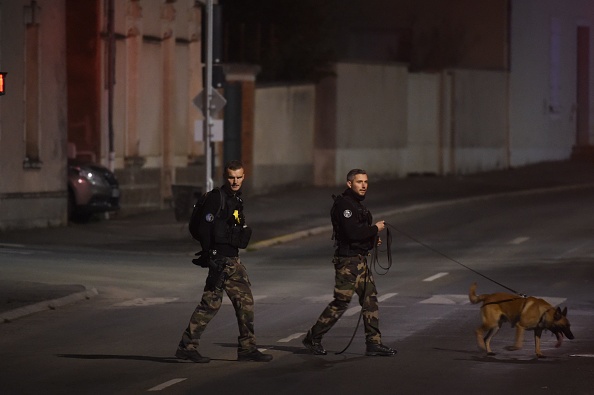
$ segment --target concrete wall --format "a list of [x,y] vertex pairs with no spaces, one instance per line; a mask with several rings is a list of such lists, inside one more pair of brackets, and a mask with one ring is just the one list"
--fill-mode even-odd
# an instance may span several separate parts
[[345,175],[351,168],[363,168],[376,177],[383,178],[402,176],[403,162],[407,139],[407,105],[408,75],[407,66],[403,64],[371,64],[341,63],[336,66],[337,81],[336,86],[336,135],[335,184],[343,184]]
[[313,151],[315,96],[315,85],[291,85],[285,86],[257,87],[255,94],[255,102],[253,154],[253,173],[249,175],[251,179],[251,187],[255,193],[264,193],[280,186],[311,185],[313,177]]
[[32,5],[29,0],[2,1],[0,5],[0,70],[8,73],[6,80],[6,95],[0,97],[0,215],[0,230],[19,228],[62,225],[66,223],[67,198],[66,183],[66,62],[65,17],[64,0],[39,0],[36,16],[39,26],[38,105],[34,112],[29,106],[30,118],[37,118],[39,158],[34,167],[27,167],[26,158],[27,150],[25,145],[26,101],[24,97],[27,67],[32,67],[32,62],[25,64],[25,7]]
[[442,174],[441,163],[443,159],[440,153],[441,126],[443,121],[441,111],[442,99],[440,87],[442,75],[438,73],[412,73],[408,77],[407,117],[408,121],[406,149],[402,162],[402,174]]
[[[544,0],[522,0],[512,2],[511,25],[512,46],[511,52],[510,115],[510,137],[511,165],[517,166],[540,161],[564,159],[568,158],[576,141],[576,57],[577,26],[590,26],[590,95],[589,118],[594,119],[594,42],[594,2],[587,0],[568,0],[564,1]],[[590,143],[594,140],[594,126],[590,120]]]
[[340,63],[336,67],[336,77],[331,77],[322,83],[325,88],[318,102],[317,111],[327,113],[318,120],[317,135],[330,137],[317,137],[315,180],[317,185],[342,185],[345,175],[351,168],[364,168],[378,178],[392,178],[415,174],[433,174],[468,173],[508,167],[508,152],[507,93],[508,76],[506,72],[462,70],[452,70],[441,73],[409,73],[405,64],[384,64]]
[[492,71],[452,70],[452,91],[451,97],[452,101],[449,105],[451,109],[451,122],[445,127],[449,129],[450,140],[448,144],[450,148],[450,173],[471,173],[489,170],[508,168],[507,84],[508,74],[504,72]]

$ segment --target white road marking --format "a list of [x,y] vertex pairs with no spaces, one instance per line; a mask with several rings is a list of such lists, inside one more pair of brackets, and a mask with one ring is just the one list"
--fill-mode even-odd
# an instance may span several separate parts
[[170,298],[138,298],[130,300],[115,304],[112,306],[119,307],[132,307],[134,306],[139,307],[157,305],[169,303],[176,301],[179,298],[172,297]]
[[330,302],[333,298],[333,294],[325,294],[327,295],[303,297],[303,301],[304,300],[311,303],[320,303],[324,302],[326,303]]
[[543,296],[534,296],[534,297],[543,299],[549,303],[553,306],[557,306],[566,301],[566,298],[553,297]]
[[[425,304],[430,304],[453,305],[461,305],[468,304],[469,300],[467,295],[453,294],[442,294],[440,295],[434,295],[427,299],[421,301],[418,303]],[[567,299],[565,298],[541,296],[536,296],[534,297],[543,299],[552,305],[556,306],[564,302]]]
[[468,295],[459,295],[446,294],[442,295],[435,295],[418,303],[425,304],[430,304],[453,305],[461,305],[469,303]]
[[305,332],[298,332],[300,333],[295,333],[285,338],[281,339],[280,339],[276,342],[283,343],[287,343],[291,341],[292,340],[297,339],[306,334]]
[[382,302],[392,297],[397,295],[397,293],[386,293],[379,297],[378,296],[378,301]]
[[509,244],[518,245],[530,239],[529,237],[518,237],[516,238],[510,242],[509,243]]
[[0,248],[8,247],[23,248],[26,246],[22,244],[0,243],[0,244]]
[[581,357],[590,358],[594,358],[594,354],[570,354],[570,357]]
[[427,278],[421,281],[428,282],[430,282],[442,277],[443,277],[449,274],[450,273],[445,272],[441,272]]
[[345,311],[344,316],[351,316],[359,313],[361,309],[361,307],[360,306],[356,306],[350,308]]
[[175,378],[177,379],[173,379],[161,384],[151,388],[148,390],[149,392],[154,391],[160,391],[166,388],[183,381],[187,379],[188,378]]
[[[267,295],[262,295],[258,296],[254,296],[254,301],[258,301],[267,298]],[[232,304],[229,298],[225,298],[224,296],[222,303],[224,305],[230,305]]]
[[[357,314],[361,311],[361,307],[359,304],[358,306],[352,307],[346,310],[344,314],[344,316],[351,316]],[[378,297],[378,301],[383,301],[387,299],[396,295],[398,294],[396,293],[390,293],[383,295],[380,297]]]

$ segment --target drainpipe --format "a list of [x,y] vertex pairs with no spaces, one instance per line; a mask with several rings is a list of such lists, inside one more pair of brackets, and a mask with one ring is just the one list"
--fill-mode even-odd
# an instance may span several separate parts
[[113,116],[114,89],[115,81],[115,50],[116,52],[115,41],[114,12],[114,0],[106,0],[107,6],[107,33],[108,37],[107,44],[107,76],[106,81],[108,93],[108,167],[113,173],[115,160],[114,141]]

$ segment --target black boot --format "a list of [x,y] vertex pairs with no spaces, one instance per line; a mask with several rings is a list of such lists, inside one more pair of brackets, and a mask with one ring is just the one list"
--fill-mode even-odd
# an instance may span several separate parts
[[264,362],[268,362],[272,360],[273,356],[269,354],[265,354],[261,352],[257,349],[253,349],[252,351],[246,352],[238,352],[238,361],[245,361]]
[[186,360],[190,360],[197,363],[206,363],[210,362],[210,358],[202,356],[195,348],[190,349],[178,347],[175,354],[176,358]]
[[366,355],[369,356],[391,356],[396,355],[397,351],[391,348],[380,343],[377,344],[373,343],[368,343],[366,347]]
[[308,332],[302,342],[305,347],[309,350],[315,355],[326,355],[327,353],[323,346],[322,346],[320,342],[315,342],[312,337],[310,332]]

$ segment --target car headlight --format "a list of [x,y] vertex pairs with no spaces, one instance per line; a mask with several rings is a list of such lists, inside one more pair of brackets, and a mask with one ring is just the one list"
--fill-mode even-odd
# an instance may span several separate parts
[[84,168],[79,171],[79,177],[87,181],[91,184],[95,186],[109,186],[109,185],[106,181],[101,173],[93,170],[91,169],[84,169]]

